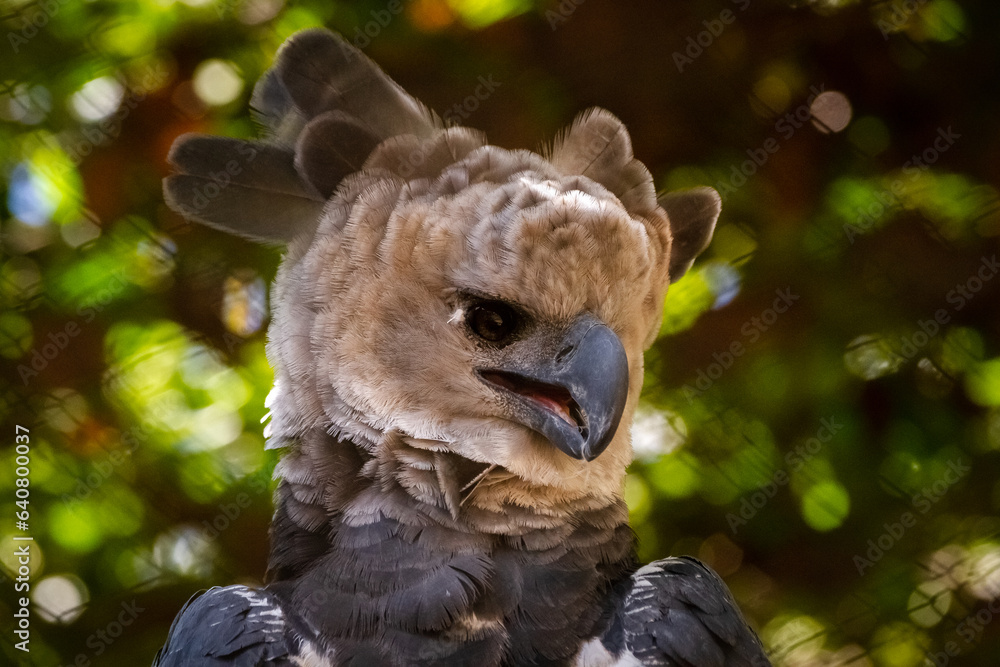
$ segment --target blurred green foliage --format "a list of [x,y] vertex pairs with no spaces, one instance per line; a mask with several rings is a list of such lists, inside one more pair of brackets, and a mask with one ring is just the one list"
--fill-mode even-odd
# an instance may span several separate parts
[[[320,24],[342,31],[433,109],[455,113],[505,147],[537,146],[589,105],[607,106],[629,125],[637,153],[665,189],[711,184],[724,194],[723,214],[711,248],[667,296],[660,338],[648,354],[645,389],[634,432],[637,458],[624,487],[644,559],[688,552],[707,561],[724,576],[780,665],[995,665],[1000,647],[1000,282],[997,277],[1000,51],[995,42],[1000,6],[987,0],[799,1],[426,0],[345,2],[265,0],[13,1],[0,10],[5,42],[0,48],[0,168],[3,174],[0,274],[0,421],[4,422],[0,500],[2,651],[17,664],[147,664],[185,599],[205,586],[262,579],[275,454],[264,451],[261,421],[272,376],[264,355],[266,292],[278,260],[276,253],[187,223],[165,208],[159,188],[170,143],[184,131],[253,136],[247,105],[252,86],[286,36]],[[31,535],[31,653],[15,650],[15,535]],[[15,425],[30,429],[30,504],[17,506]],[[467,103],[480,75],[500,83],[489,99]],[[27,506],[27,530],[13,520]]]

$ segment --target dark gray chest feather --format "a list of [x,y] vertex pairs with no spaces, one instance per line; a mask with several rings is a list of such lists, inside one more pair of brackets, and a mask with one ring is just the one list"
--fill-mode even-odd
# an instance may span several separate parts
[[397,490],[391,518],[380,512],[363,522],[340,523],[323,536],[329,549],[291,580],[277,585],[298,615],[329,641],[338,665],[564,665],[573,657],[584,639],[600,634],[610,621],[611,587],[633,570],[631,532],[626,525],[612,521],[619,507],[572,516],[559,528],[522,529],[517,535],[488,535],[447,527],[411,506],[413,500]]

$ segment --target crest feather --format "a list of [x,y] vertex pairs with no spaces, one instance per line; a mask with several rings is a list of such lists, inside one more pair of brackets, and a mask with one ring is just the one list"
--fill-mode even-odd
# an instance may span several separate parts
[[642,163],[634,158],[630,136],[622,122],[609,111],[599,108],[591,108],[579,114],[570,127],[556,141],[549,161],[564,174],[579,174],[599,183],[616,195],[632,215],[649,215],[657,206],[654,186],[650,173]]

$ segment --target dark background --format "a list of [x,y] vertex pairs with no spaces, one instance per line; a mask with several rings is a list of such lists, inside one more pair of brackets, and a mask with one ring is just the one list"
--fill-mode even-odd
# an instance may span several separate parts
[[[264,453],[260,421],[272,375],[263,356],[266,285],[273,277],[279,254],[186,222],[163,206],[160,190],[168,147],[184,131],[253,137],[247,106],[250,90],[285,37],[302,28],[321,24],[343,32],[416,96],[447,117],[486,131],[493,144],[538,148],[587,106],[606,106],[629,126],[635,149],[663,190],[708,183],[723,191],[724,206],[715,241],[693,270],[668,295],[662,336],[647,354],[647,385],[636,430],[639,459],[630,472],[626,490],[644,559],[689,552],[720,571],[779,665],[995,665],[1000,654],[1000,289],[995,266],[1000,232],[998,94],[1000,5],[990,0],[863,2],[533,0],[284,3],[280,0],[80,2],[4,4],[0,50],[0,166],[3,172],[0,278],[0,420],[2,424],[0,647],[16,664],[148,665],[184,600],[209,585],[260,581],[265,566],[273,452]],[[32,536],[30,655],[14,649],[16,536]],[[15,425],[30,429],[30,517],[26,531],[15,524]]]

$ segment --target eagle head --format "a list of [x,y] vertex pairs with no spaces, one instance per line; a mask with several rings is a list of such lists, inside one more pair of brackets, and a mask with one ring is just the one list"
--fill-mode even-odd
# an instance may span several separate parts
[[[644,350],[657,335],[666,286],[684,273],[709,240],[721,206],[717,192],[707,187],[657,197],[649,171],[634,157],[628,132],[620,121],[602,108],[583,112],[545,154],[490,146],[481,134],[468,128],[446,127],[351,46],[323,31],[306,31],[284,46],[274,69],[258,84],[254,101],[272,135],[258,143],[195,137],[180,141],[170,157],[180,173],[166,179],[167,201],[190,216],[243,235],[285,243],[288,249],[275,282],[268,354],[277,374],[271,403],[273,444],[280,445],[318,427],[375,451],[388,433],[419,447],[495,467],[530,485],[556,489],[565,496],[619,495],[623,473],[631,457],[630,426],[642,383]],[[198,195],[199,177],[230,156],[244,156],[232,186],[196,211],[187,206]]]
[[[580,494],[618,485],[631,456],[629,428],[642,383],[644,350],[657,333],[666,285],[691,262],[672,235],[671,216],[656,199],[648,171],[633,157],[623,125],[606,111],[596,110],[581,117],[547,157],[527,151],[510,151],[486,144],[480,135],[462,127],[443,130],[428,138],[402,137],[380,145],[357,173],[348,177],[326,207],[314,235],[295,241],[278,278],[271,351],[278,366],[296,374],[287,383],[314,388],[314,408],[347,434],[396,432],[474,461],[495,465],[530,483]],[[720,205],[713,190],[689,191],[676,200],[703,217],[699,231],[714,223]]]

